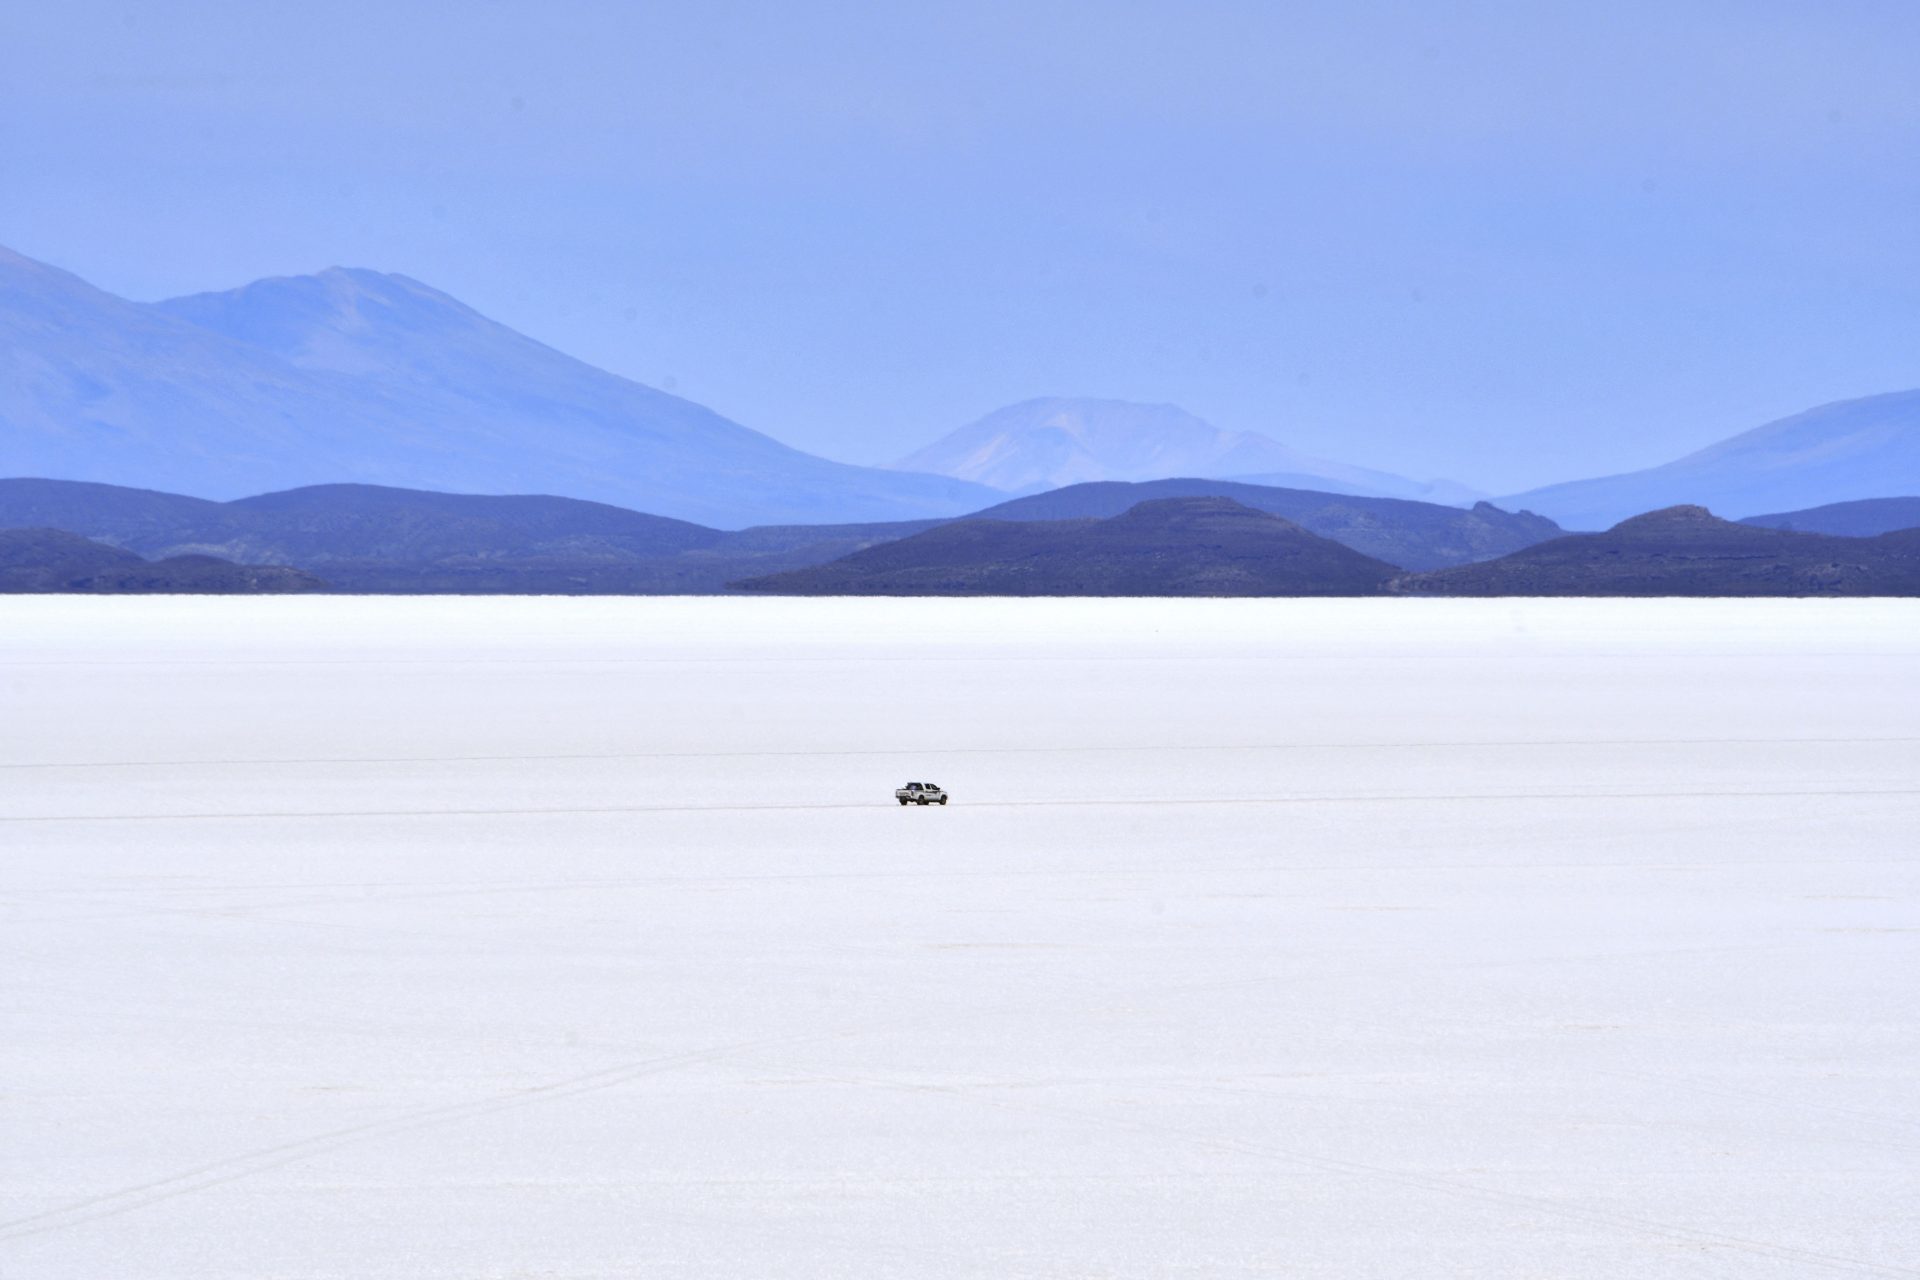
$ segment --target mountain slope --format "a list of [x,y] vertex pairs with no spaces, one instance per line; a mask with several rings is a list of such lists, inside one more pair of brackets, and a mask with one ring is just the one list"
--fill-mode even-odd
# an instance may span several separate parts
[[897,467],[957,477],[1019,494],[1091,481],[1138,481],[1177,477],[1258,477],[1261,482],[1341,492],[1422,498],[1434,488],[1390,474],[1307,456],[1255,433],[1224,431],[1173,405],[1150,405],[1091,398],[1045,398],[1007,406],[957,430],[902,459]]
[[669,555],[714,544],[727,536],[718,530],[582,500],[533,496],[458,495],[361,485],[314,486],[220,503],[103,485],[43,480],[0,480],[0,527],[36,525],[64,529],[148,555],[213,554],[249,563],[325,564],[336,561],[430,562],[448,556],[570,555],[580,559]]
[[1679,504],[1705,505],[1738,516],[1787,511],[1841,502],[1920,491],[1920,391],[1907,391],[1827,404],[1751,430],[1667,464],[1643,471],[1548,486],[1501,500],[1502,504],[1536,510],[1571,528],[1604,528],[1635,514]]
[[1920,527],[1920,497],[1890,497],[1832,504],[1804,510],[1747,517],[1741,523],[1762,527],[1852,537],[1870,537],[1898,530]]
[[313,571],[344,591],[399,593],[659,594],[716,592],[732,579],[823,563],[867,546],[922,531],[933,523],[760,527],[732,533],[576,499],[533,496],[457,495],[359,485],[314,486],[222,503],[98,484],[54,480],[0,479],[0,528],[38,526],[61,530],[149,556],[212,555],[255,565],[291,564]]
[[1392,567],[1310,533],[1287,521],[1218,497],[1149,500],[1112,519],[1026,523],[969,519],[865,550],[824,566],[741,581],[741,589],[795,595],[872,595],[1235,596],[1372,594],[1395,572]]
[[173,531],[197,521],[216,517],[223,507],[222,503],[176,494],[91,482],[29,478],[0,479],[0,528],[38,527],[60,530],[136,550],[168,545]]
[[958,514],[999,497],[993,490],[949,478],[849,466],[801,453],[697,405],[593,368],[488,320],[457,301],[405,277],[339,269],[145,306],[114,297],[65,273],[0,249],[0,475],[42,475],[226,497],[321,483],[350,482],[476,493],[557,492],[713,524],[911,519]]
[[1310,531],[1378,559],[1415,571],[1494,558],[1562,534],[1557,524],[1529,512],[1509,513],[1482,502],[1469,510],[1401,499],[1339,495],[1326,492],[1250,485],[1233,481],[1182,478],[1135,483],[1101,482],[1082,484],[1011,500],[975,513],[974,518],[1029,520],[1110,518],[1146,500],[1177,497],[1217,496],[1295,522]]
[[1395,593],[1460,596],[1708,596],[1920,595],[1920,529],[1870,538],[1841,538],[1752,527],[1719,519],[1699,506],[1681,506],[1634,517],[1603,533],[1573,535],[1533,546],[1498,560],[1399,578],[1390,586]]
[[462,555],[502,558],[533,554],[582,560],[664,556],[713,545],[726,535],[699,525],[575,499],[545,497],[443,494],[369,486],[329,485],[255,496],[224,505],[239,528],[270,532],[275,557],[305,565],[338,560],[425,562]]
[[1271,472],[1229,475],[1223,478],[1254,486],[1302,489],[1346,493],[1356,496],[1376,496],[1450,506],[1470,506],[1486,500],[1490,495],[1458,482],[1443,479],[1426,482],[1417,482],[1387,473],[1327,464],[1333,474],[1325,476],[1299,472]]
[[273,594],[325,590],[325,582],[289,567],[241,565],[207,556],[181,556],[150,562],[131,552],[52,528],[0,529],[0,593],[92,593]]

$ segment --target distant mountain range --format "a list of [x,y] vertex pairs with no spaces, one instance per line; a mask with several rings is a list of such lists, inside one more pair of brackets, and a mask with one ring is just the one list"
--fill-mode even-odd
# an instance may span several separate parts
[[137,593],[230,594],[293,593],[323,590],[328,584],[312,575],[286,567],[241,565],[211,557],[190,554],[151,562],[133,553],[56,529],[0,529],[0,593],[66,593],[121,594]]
[[[1700,508],[1682,507],[1628,520],[1607,533],[1566,537],[1545,519],[1481,505],[1472,510],[1199,480],[1081,485],[996,505],[963,520],[759,527],[731,532],[570,498],[444,494],[354,485],[320,486],[225,502],[70,481],[0,480],[0,529],[11,529],[5,582],[10,590],[313,590],[389,593],[659,594],[749,590],[806,594],[1294,594],[1599,595],[1908,594],[1920,589],[1920,527],[1876,537],[1835,537],[1717,520]],[[1833,516],[1817,511],[1769,517],[1785,525]],[[1890,522],[1895,508],[1881,504],[1874,518]]]
[[[1288,490],[1466,506],[1475,495],[1451,481],[1429,483],[1298,453],[1261,434],[1221,430],[1176,407],[1097,399],[1040,399],[1006,407],[913,453],[894,469],[849,466],[794,450],[697,404],[601,371],[532,340],[405,276],[339,268],[145,305],[114,297],[65,272],[0,249],[0,474],[90,481],[220,499],[341,483],[469,495],[552,494],[722,529],[775,525],[861,526],[956,518],[1020,494],[1102,483],[1150,483],[1184,476]],[[1743,519],[1920,493],[1920,390],[1833,403],[1755,429],[1657,468],[1533,489],[1498,504],[1573,528],[1604,528],[1647,510],[1694,503]],[[1513,549],[1498,536],[1476,541],[1465,531],[1442,553],[1425,533],[1426,567]],[[1352,514],[1346,536],[1359,549],[1399,564],[1415,552],[1407,541],[1360,543],[1370,514]],[[1904,516],[1854,511],[1830,517],[1853,529]],[[1237,496],[1322,533],[1333,524]]]
[[1684,505],[1633,517],[1602,533],[1573,535],[1538,544],[1494,561],[1398,578],[1390,588],[1398,593],[1455,596],[1721,596],[1920,595],[1920,528],[1866,538],[1839,537],[1758,527],[1719,519],[1700,506]]
[[1149,500],[1109,519],[1028,522],[971,518],[861,551],[827,565],[743,581],[736,585],[746,590],[795,595],[1306,596],[1372,594],[1397,573],[1396,568],[1311,533],[1292,522],[1217,496]]
[[[224,502],[85,482],[0,479],[0,527],[51,527],[93,538],[148,556],[213,555],[244,563],[295,565],[320,575],[340,590],[384,592],[481,591],[645,593],[718,591],[734,580],[825,563],[867,547],[920,533],[944,521],[775,526],[728,531],[575,499],[531,496],[456,495],[361,485],[316,486]],[[1313,531],[1403,568],[1465,563],[1558,535],[1550,521],[1482,507],[1469,511],[1429,504],[1192,480],[1079,486],[987,508],[975,516],[995,520],[1049,520],[1116,515],[1150,498],[1225,495],[1260,510],[1285,514]]]
[[[1429,483],[1296,453],[1264,435],[1221,430],[1176,407],[1093,399],[1040,399],[1003,408],[901,459],[899,466],[972,480],[1021,495],[1092,481],[1142,481],[1182,476],[1228,479],[1265,486],[1466,505],[1481,496],[1449,480]],[[1680,504],[1706,505],[1739,517],[1920,491],[1920,390],[1832,403],[1762,426],[1657,468],[1553,485],[1496,500],[1505,510],[1537,512],[1568,528],[1602,529],[1637,514]]]
[[1452,503],[1484,496],[1450,482],[1420,483],[1400,476],[1301,454],[1261,434],[1221,430],[1178,407],[1092,398],[1044,398],[1006,406],[899,460],[902,469],[952,476],[1020,494],[1097,481],[1141,481],[1177,477],[1230,478],[1261,485]]
[[885,538],[896,538],[929,527],[928,521],[871,525],[766,527],[735,533],[576,499],[529,496],[455,495],[360,485],[318,486],[223,502],[81,482],[0,479],[0,527],[41,526],[66,530],[151,557],[207,554],[254,565],[298,565],[343,591],[386,593],[476,593],[641,594],[714,592],[732,578],[828,561]]
[[525,337],[404,276],[339,269],[145,306],[114,297],[65,272],[0,249],[0,475],[90,480],[224,498],[320,483],[358,482],[466,493],[560,493],[718,525],[911,519],[965,513],[997,499],[998,491],[949,477],[849,466],[796,451],[691,402],[603,372]]
[[1920,596],[1920,527],[1863,539],[1796,533],[1723,521],[1699,507],[1683,506],[1635,517],[1604,533],[1557,537],[1494,560],[1409,575],[1316,536],[1298,526],[1219,497],[1150,500],[1108,519],[1013,523],[969,519],[865,550],[831,563],[738,583],[742,589],[798,595],[1224,595],[1645,596]]
[[1499,500],[1502,506],[1539,512],[1572,529],[1601,529],[1634,515],[1678,504],[1701,505],[1737,517],[1920,491],[1920,390],[1831,403],[1754,429],[1659,467],[1625,474],[1554,485]]

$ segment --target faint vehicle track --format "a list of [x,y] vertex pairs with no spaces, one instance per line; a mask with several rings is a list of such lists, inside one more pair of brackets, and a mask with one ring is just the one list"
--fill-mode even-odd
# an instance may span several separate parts
[[[1738,789],[1650,791],[1434,793],[1371,793],[1173,798],[1048,799],[975,801],[958,807],[973,810],[1080,807],[1225,807],[1366,804],[1398,804],[1743,799],[1903,798],[1920,796],[1920,788]],[[597,815],[726,812],[841,812],[883,808],[869,803],[780,803],[772,804],[584,806],[374,810],[224,811],[164,813],[0,815],[0,823],[279,820]]]

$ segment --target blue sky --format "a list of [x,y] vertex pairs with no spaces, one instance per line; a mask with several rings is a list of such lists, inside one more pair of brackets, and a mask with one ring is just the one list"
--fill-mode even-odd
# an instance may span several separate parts
[[1166,401],[1307,450],[1418,476],[1448,475],[1495,491],[1645,465],[1827,399],[1920,386],[1920,5],[1884,0],[1813,3],[1187,3],[641,4],[530,3],[120,4],[66,0],[0,8],[0,242],[142,300],[345,263],[408,273],[590,362],[684,394],[793,444],[852,462],[885,461],[1004,403],[1049,393]]

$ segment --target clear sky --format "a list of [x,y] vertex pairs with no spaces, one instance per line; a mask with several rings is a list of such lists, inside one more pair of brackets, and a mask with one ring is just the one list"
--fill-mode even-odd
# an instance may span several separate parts
[[60,3],[0,5],[0,242],[141,300],[343,264],[406,272],[589,362],[686,395],[795,445],[852,462],[886,461],[1003,403],[1050,393],[1175,402],[1223,426],[1264,431],[1302,449],[1418,476],[1447,475],[1495,491],[1654,463],[1771,418],[1835,398],[1920,386],[1920,7],[1911,0],[1311,3],[1206,0],[598,3],[558,0]]

